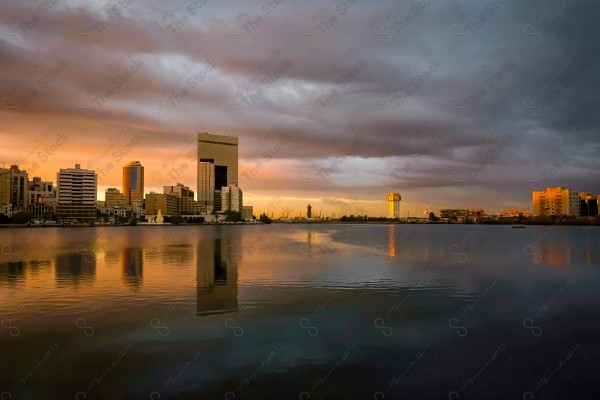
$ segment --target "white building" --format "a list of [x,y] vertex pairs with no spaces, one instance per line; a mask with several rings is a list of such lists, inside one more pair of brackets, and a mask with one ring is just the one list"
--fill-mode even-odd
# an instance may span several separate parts
[[241,213],[243,208],[243,194],[241,189],[235,185],[232,184],[221,188],[221,212],[235,211]]
[[86,221],[94,221],[96,217],[97,177],[95,171],[91,170],[81,169],[79,164],[75,164],[75,168],[60,169],[57,175],[57,217],[65,219],[76,219],[81,222]]

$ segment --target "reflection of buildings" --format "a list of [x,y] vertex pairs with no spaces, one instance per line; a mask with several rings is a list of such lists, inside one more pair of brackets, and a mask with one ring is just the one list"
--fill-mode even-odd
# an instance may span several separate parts
[[212,238],[201,241],[198,245],[197,260],[197,315],[208,315],[236,311],[238,307],[237,268],[237,262],[241,256],[239,244],[234,246],[232,238]]
[[535,264],[553,267],[565,267],[571,265],[571,250],[570,245],[563,242],[554,242],[542,243],[537,243],[534,248],[534,254],[540,255],[532,257]]
[[389,256],[392,257],[396,255],[395,242],[395,226],[393,225],[389,225],[388,228],[388,242]]
[[96,266],[96,257],[94,253],[88,252],[76,252],[78,253],[61,254],[56,257],[56,261],[55,274],[57,283],[64,283],[69,281],[75,285],[77,285],[83,281],[91,281],[95,278]]
[[142,285],[143,279],[143,253],[141,247],[135,247],[129,248],[122,249],[121,255],[122,269],[121,278],[122,276],[122,282],[129,287],[136,288]]

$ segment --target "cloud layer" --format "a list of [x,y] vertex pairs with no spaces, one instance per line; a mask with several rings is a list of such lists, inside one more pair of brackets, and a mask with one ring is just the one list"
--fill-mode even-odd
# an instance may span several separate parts
[[240,141],[240,172],[246,200],[261,210],[298,210],[308,202],[327,212],[385,214],[385,192],[400,191],[405,209],[413,215],[427,208],[529,205],[531,189],[558,185],[600,193],[598,114],[596,108],[599,66],[594,44],[599,32],[594,16],[600,11],[593,2],[563,1],[551,6],[546,2],[460,1],[369,2],[344,0],[329,2],[254,1],[250,2],[182,1],[170,11],[159,1],[122,0],[90,6],[88,2],[58,0],[42,3],[33,1],[3,2],[0,6],[0,77],[1,161],[21,164],[32,174],[54,180],[57,169],[78,163],[98,171],[101,189],[121,185],[121,165],[133,158],[145,164],[148,190],[181,181],[196,190],[195,132],[239,135]]

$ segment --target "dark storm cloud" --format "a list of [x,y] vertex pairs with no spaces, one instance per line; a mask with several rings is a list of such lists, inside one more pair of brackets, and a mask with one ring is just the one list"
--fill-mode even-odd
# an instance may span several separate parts
[[[83,2],[60,0],[46,10],[37,2],[6,2],[1,5],[0,80],[1,113],[5,128],[1,135],[19,134],[19,140],[34,139],[48,118],[59,119],[74,130],[64,151],[106,146],[106,138],[125,126],[145,133],[138,149],[156,169],[192,140],[195,130],[237,134],[244,145],[240,150],[241,166],[261,166],[270,174],[285,163],[295,166],[277,177],[262,173],[248,182],[247,190],[275,188],[300,195],[303,186],[297,177],[307,170],[318,178],[323,191],[341,196],[351,190],[385,192],[388,186],[406,193],[419,189],[441,187],[468,195],[481,196],[473,187],[514,194],[522,203],[528,202],[533,185],[561,185],[600,192],[597,153],[599,149],[597,94],[599,68],[595,42],[599,32],[595,19],[599,7],[593,2],[575,1],[543,2],[476,1],[304,2],[183,2],[169,13],[164,3],[123,0],[90,6]],[[195,183],[192,167],[183,177]],[[103,177],[118,183],[117,171]],[[60,168],[58,158],[49,164]],[[3,159],[14,158],[2,152]]]

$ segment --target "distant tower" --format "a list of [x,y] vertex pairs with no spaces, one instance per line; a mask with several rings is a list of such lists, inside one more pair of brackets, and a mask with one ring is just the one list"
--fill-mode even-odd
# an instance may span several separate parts
[[388,208],[388,216],[391,218],[399,218],[400,216],[400,205],[401,197],[399,193],[391,192],[387,194]]
[[312,218],[312,208],[310,204],[307,207],[307,218]]

